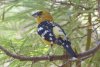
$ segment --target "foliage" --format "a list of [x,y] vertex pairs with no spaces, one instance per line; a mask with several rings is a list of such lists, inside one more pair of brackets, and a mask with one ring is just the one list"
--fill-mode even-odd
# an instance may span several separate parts
[[[91,35],[92,35],[91,39],[91,43],[90,47],[96,46],[94,44],[95,40],[100,37],[100,25],[98,22],[98,14],[96,8],[97,8],[97,4],[96,0],[61,0],[56,0],[60,2],[58,3],[52,0],[4,0],[6,1],[1,0],[0,3],[1,7],[0,5],[0,45],[2,45],[6,48],[14,53],[15,53],[27,56],[40,56],[47,55],[47,53],[49,49],[50,46],[45,45],[41,40],[39,36],[38,36],[36,32],[37,30],[37,25],[35,22],[33,17],[31,16],[33,11],[40,10],[49,10],[53,16],[56,23],[60,24],[67,34],[70,39],[72,43],[73,48],[79,53],[80,52],[85,51],[87,44],[85,43],[89,42],[87,40],[87,31],[89,23],[89,13],[91,13],[91,19],[90,23],[92,23],[93,27],[92,26],[92,31]],[[32,67],[30,66],[36,67],[40,67],[40,66],[44,67],[48,67],[52,66],[56,67],[56,65],[52,62],[46,61],[42,61],[34,64],[31,62],[25,62],[14,59],[7,56],[1,51],[0,52],[0,66],[3,67]],[[92,58],[88,59],[82,63],[82,67],[87,67],[83,65],[86,64],[88,65],[87,62],[92,66],[89,67],[98,67],[100,66],[99,61],[100,63],[100,55],[98,51],[97,54]],[[54,53],[60,55],[58,54],[63,54],[63,48],[56,45],[53,49],[54,49]],[[56,61],[57,66],[58,65],[61,65],[61,61]],[[63,2],[64,1],[64,3],[60,3]],[[89,61],[91,60],[91,62]]]

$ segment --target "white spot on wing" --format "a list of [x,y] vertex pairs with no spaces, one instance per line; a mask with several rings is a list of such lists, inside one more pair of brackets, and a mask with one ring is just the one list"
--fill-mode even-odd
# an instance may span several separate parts
[[47,35],[48,30],[45,30],[42,34],[43,37],[46,33]]
[[51,40],[52,40],[51,36],[50,39]]
[[53,36],[50,32],[49,36]]
[[38,30],[39,31],[43,30],[43,28],[41,27],[39,27]]
[[67,48],[70,46],[66,45]]

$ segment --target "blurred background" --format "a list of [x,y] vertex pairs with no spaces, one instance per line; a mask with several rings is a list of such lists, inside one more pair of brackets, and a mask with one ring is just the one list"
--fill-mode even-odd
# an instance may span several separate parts
[[[98,10],[97,11],[98,5],[98,1],[96,0],[0,0],[0,45],[1,45],[5,48],[13,53],[14,53],[26,56],[46,56],[50,46],[44,44],[41,39],[37,34],[37,25],[33,17],[32,18],[32,13],[38,10],[48,10],[52,15],[54,19],[54,22],[59,24],[64,30],[72,43],[72,46],[74,50],[78,53],[83,52],[97,45],[95,43],[99,38],[100,40],[100,20]],[[57,67],[62,64],[62,61],[59,60],[55,61],[44,61],[36,62],[34,65],[32,62],[26,61],[20,61],[16,59],[10,57],[0,50],[0,67]],[[82,62],[79,63],[82,64],[78,66],[83,67],[100,67],[100,51],[98,51],[95,55],[88,59]],[[62,55],[63,53],[63,49],[61,46],[55,45],[53,49],[54,49],[54,54],[57,55]],[[67,66],[70,67],[74,67],[77,65],[74,63],[72,63],[71,66]],[[56,63],[53,63],[54,62]]]

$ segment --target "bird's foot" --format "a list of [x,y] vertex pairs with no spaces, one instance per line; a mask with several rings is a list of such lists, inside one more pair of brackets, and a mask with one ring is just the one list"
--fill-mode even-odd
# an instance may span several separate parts
[[47,54],[45,55],[50,56],[55,54],[51,52],[47,52]]
[[53,46],[53,44],[50,45],[52,46],[48,49],[47,54],[49,56],[54,54],[54,49],[52,48]]

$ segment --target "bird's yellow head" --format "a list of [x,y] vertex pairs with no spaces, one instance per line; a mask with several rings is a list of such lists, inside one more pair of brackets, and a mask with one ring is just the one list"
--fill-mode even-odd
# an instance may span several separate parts
[[51,15],[48,11],[38,11],[36,12],[32,15],[35,19],[38,24],[44,21],[53,21],[53,17]]

